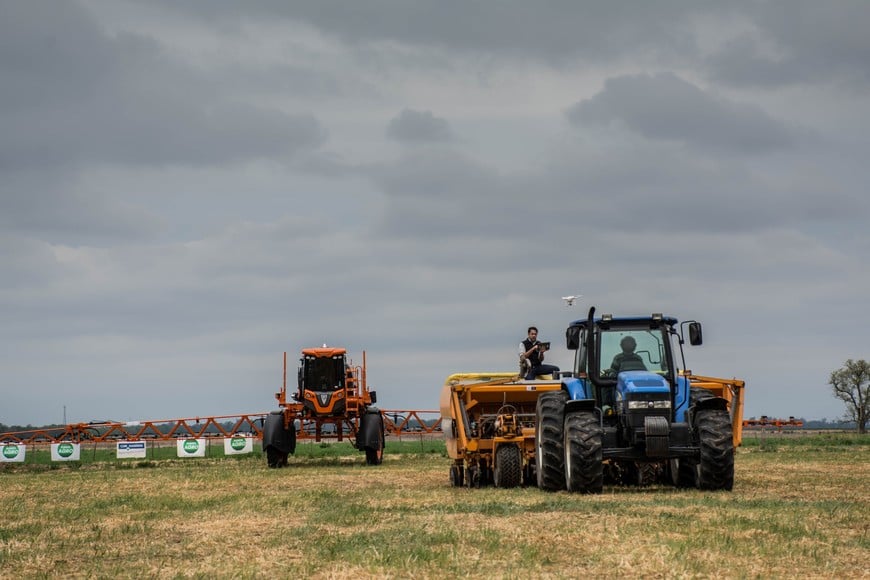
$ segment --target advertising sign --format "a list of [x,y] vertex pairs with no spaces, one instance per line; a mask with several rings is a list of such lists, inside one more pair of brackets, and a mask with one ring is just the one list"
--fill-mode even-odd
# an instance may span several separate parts
[[26,446],[22,444],[0,444],[0,462],[25,462]]
[[177,457],[205,457],[206,449],[206,441],[204,438],[192,439],[177,439]]
[[51,461],[80,461],[80,444],[76,443],[62,442],[60,443],[51,443]]
[[117,447],[116,456],[118,459],[129,458],[146,458],[146,441],[117,441]]
[[253,453],[253,442],[252,437],[238,436],[224,438],[224,451],[225,455],[231,455]]

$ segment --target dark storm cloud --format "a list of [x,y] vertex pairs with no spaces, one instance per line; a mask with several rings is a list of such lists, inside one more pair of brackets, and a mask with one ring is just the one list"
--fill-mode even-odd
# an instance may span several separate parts
[[214,93],[211,81],[193,69],[168,58],[157,43],[145,37],[128,34],[111,37],[100,31],[89,15],[73,3],[8,3],[0,22],[0,75],[4,79],[0,102],[0,168],[84,162],[118,162],[130,164],[210,164],[260,158],[283,159],[300,151],[317,147],[325,140],[325,131],[311,115],[295,115],[242,102]]
[[603,90],[591,98],[580,102],[567,111],[568,119],[576,125],[600,125],[619,121],[629,129],[647,138],[681,142],[687,145],[751,154],[781,149],[793,144],[794,138],[788,128],[755,105],[732,102],[707,92],[671,73],[662,73],[655,75],[632,75],[608,79]]
[[444,119],[436,117],[429,111],[418,111],[406,109],[388,123],[387,132],[388,136],[399,141],[410,142],[440,142],[452,140],[452,133],[448,122]]

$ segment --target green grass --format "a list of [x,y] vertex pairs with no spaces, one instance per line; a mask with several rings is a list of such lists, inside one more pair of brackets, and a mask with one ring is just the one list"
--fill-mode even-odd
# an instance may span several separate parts
[[50,468],[43,464],[3,465],[0,475],[0,577],[183,577],[252,578],[307,576],[331,578],[387,577],[414,578],[475,577],[521,578],[628,577],[824,578],[868,576],[870,547],[870,438],[848,436],[833,443],[828,437],[805,436],[770,453],[751,443],[738,451],[734,492],[707,492],[660,487],[607,487],[597,497],[533,489],[453,488],[447,483],[449,463],[442,441],[389,442],[383,466],[366,466],[364,456],[347,445],[303,444],[287,469],[268,469],[262,455],[186,459],[162,459],[122,462],[113,459],[88,463]]
[[805,432],[798,430],[786,430],[780,431],[772,430],[761,432],[756,430],[750,431],[744,430],[742,446],[749,449],[758,449],[764,451],[776,451],[780,449],[796,449],[811,448],[817,450],[834,450],[856,446],[866,446],[870,440],[870,435],[866,434],[862,435],[855,432],[837,432],[825,433]]

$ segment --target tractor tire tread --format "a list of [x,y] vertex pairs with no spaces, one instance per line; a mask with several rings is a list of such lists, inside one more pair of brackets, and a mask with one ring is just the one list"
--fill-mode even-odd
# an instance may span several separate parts
[[602,430],[599,422],[594,413],[587,411],[580,411],[566,415],[564,444],[565,456],[565,474],[566,486],[569,491],[594,494],[601,493],[603,486],[603,465]]
[[732,429],[730,417],[727,411],[715,409],[703,409],[696,414],[696,427],[699,433],[700,455],[698,483],[699,488],[709,490],[729,490],[733,489],[734,471],[734,454]]
[[536,447],[535,467],[537,483],[539,488],[550,491],[556,491],[565,489],[564,458],[563,424],[567,394],[563,391],[550,391],[541,394],[538,398],[536,406]]

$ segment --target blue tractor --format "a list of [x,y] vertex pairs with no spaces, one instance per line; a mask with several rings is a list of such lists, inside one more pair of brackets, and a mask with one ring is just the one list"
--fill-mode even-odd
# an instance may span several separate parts
[[695,487],[714,490],[732,490],[734,475],[734,440],[740,441],[729,411],[730,399],[693,385],[691,373],[685,370],[683,331],[687,329],[689,344],[698,345],[702,342],[702,325],[695,321],[678,322],[676,318],[655,314],[649,316],[617,318],[607,314],[596,319],[593,306],[586,319],[572,322],[566,332],[567,348],[576,351],[573,372],[561,373],[561,389],[542,393],[536,403],[535,468],[538,486],[547,490],[565,489],[583,493],[601,493],[605,481],[622,484],[670,483],[679,487]]

